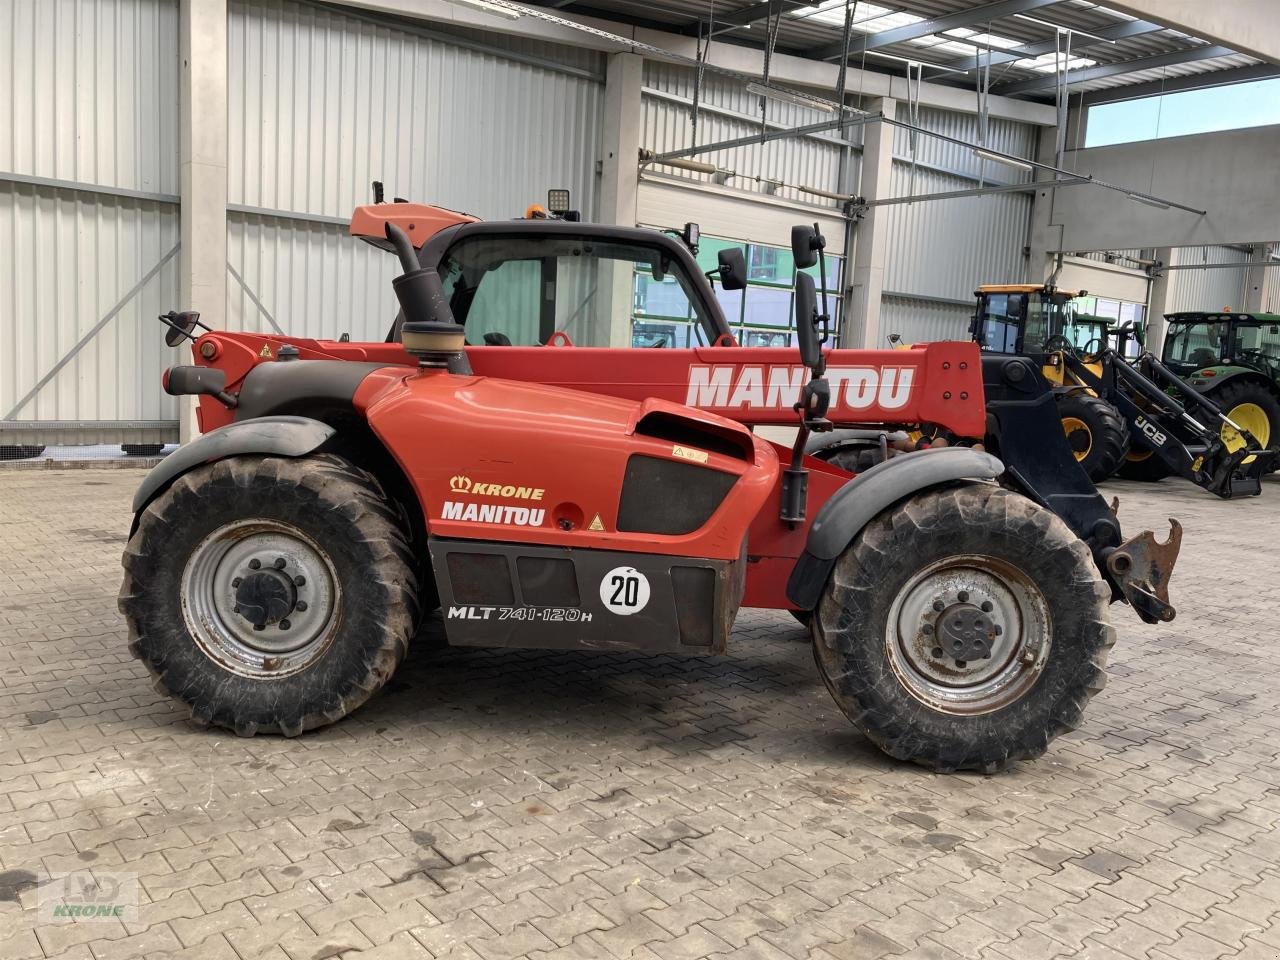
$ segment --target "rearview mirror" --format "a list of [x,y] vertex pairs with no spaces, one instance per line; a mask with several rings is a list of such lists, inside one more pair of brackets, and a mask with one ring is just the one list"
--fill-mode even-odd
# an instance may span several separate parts
[[724,248],[718,252],[718,274],[723,289],[729,291],[745,289],[746,283],[746,271],[745,258],[741,247]]
[[818,253],[825,245],[825,240],[811,225],[797,225],[792,227],[791,234],[791,246],[796,268],[803,269],[814,266],[818,259]]
[[822,364],[816,326],[816,288],[812,276],[801,273],[796,276],[795,301],[795,315],[799,350],[803,364],[816,372]]

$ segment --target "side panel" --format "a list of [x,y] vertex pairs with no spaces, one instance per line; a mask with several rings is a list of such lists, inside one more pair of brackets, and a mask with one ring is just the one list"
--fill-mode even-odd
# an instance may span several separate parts
[[[739,556],[747,529],[778,482],[779,464],[772,447],[737,424],[656,400],[634,403],[538,385],[432,371],[396,380],[376,373],[363,384],[354,401],[416,489],[431,535],[446,538],[548,544],[577,548],[733,560]],[[644,509],[655,490],[666,493]]]
[[642,650],[669,653],[723,653],[742,594],[742,560],[710,560],[677,556],[433,538],[429,542],[447,636],[451,645],[561,649]]

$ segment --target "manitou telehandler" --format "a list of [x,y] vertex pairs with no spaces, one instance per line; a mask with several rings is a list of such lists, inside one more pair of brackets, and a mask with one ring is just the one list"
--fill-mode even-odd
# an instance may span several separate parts
[[[1085,703],[1103,684],[1111,601],[1126,600],[1147,623],[1173,618],[1166,588],[1182,537],[1176,521],[1164,545],[1147,532],[1122,543],[1119,524],[1060,443],[1057,451],[1019,469],[963,445],[903,454],[857,476],[804,454],[809,435],[848,425],[930,423],[958,438],[984,437],[984,371],[1013,400],[993,411],[996,444],[1015,452],[1047,420],[1057,433],[1052,397],[1034,365],[1020,357],[985,365],[973,343],[932,344],[902,351],[822,350],[813,278],[797,278],[798,349],[733,347],[709,284],[683,241],[655,231],[553,221],[488,224],[409,203],[361,208],[352,229],[395,249],[404,272],[393,283],[403,311],[388,343],[326,341],[210,331],[191,313],[166,316],[172,343],[190,336],[196,364],[167,371],[168,392],[199,395],[203,436],[168,457],[139,488],[120,604],[130,624],[131,648],[196,719],[237,731],[297,733],[341,718],[384,684],[405,652],[418,612],[440,607],[449,644],[695,653],[722,652],[740,605],[810,613],[817,667],[840,709],[886,753],[940,770],[997,768],[1042,753],[1053,738],[1079,724]],[[568,346],[565,329],[582,306],[610,319],[628,310],[637,273],[686,295],[711,347],[616,349]],[[535,301],[515,304],[482,278],[516,279],[534,277]],[[797,427],[790,448],[754,436],[745,422]],[[813,262],[822,240],[806,228],[795,232],[801,265]],[[522,326],[538,330],[547,346],[514,346]],[[731,287],[744,276],[730,255],[718,273]]]
[[1116,473],[1142,480],[1157,464],[1162,475],[1179,475],[1223,498],[1261,494],[1261,476],[1272,469],[1280,455],[1280,449],[1271,448],[1145,350],[1130,364],[1105,341],[1076,329],[1073,302],[1079,293],[1045,284],[980,285],[971,333],[986,354],[1024,356],[1039,365],[1057,395],[1063,430],[1078,461],[1096,483]]

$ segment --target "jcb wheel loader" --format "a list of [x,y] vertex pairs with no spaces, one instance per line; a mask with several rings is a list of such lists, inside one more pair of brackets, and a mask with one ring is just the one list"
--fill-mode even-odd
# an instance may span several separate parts
[[[888,754],[939,770],[998,768],[1042,753],[1055,736],[1078,725],[1114,641],[1107,604],[1124,599],[1147,623],[1173,618],[1167,587],[1182,535],[1176,522],[1165,545],[1147,532],[1122,543],[1119,524],[1065,450],[1018,467],[963,445],[902,454],[856,476],[804,454],[808,438],[845,425],[927,423],[980,441],[989,416],[998,424],[991,439],[1015,456],[1034,432],[1055,421],[1052,394],[1025,358],[982,359],[973,343],[934,344],[905,351],[823,350],[813,278],[797,278],[798,349],[734,347],[711,288],[683,242],[653,231],[548,221],[483,224],[411,204],[362,208],[352,228],[395,249],[404,273],[393,282],[403,311],[385,344],[213,332],[192,313],[167,315],[172,343],[190,337],[196,364],[167,371],[168,392],[199,396],[202,436],[166,459],[139,489],[121,599],[136,654],[197,719],[248,734],[266,730],[294,734],[341,718],[388,680],[412,635],[416,612],[440,606],[449,644],[708,654],[723,651],[741,605],[809,613],[818,670],[841,710]],[[554,330],[546,346],[507,346],[488,325],[510,306],[486,313],[484,277],[515,277],[528,268],[544,297],[536,321],[556,323],[566,289],[608,318],[628,304],[636,271],[664,277],[688,296],[714,346],[684,350],[573,347]],[[796,426],[790,448],[753,436],[748,424]],[[794,237],[801,264],[820,253],[821,238],[804,229]],[[742,266],[728,257],[719,274],[732,285]],[[984,404],[984,377],[1003,398]]]
[[1154,480],[1158,471],[1183,477],[1223,498],[1261,493],[1260,477],[1280,459],[1280,449],[1266,447],[1245,425],[1236,421],[1151,354],[1142,350],[1131,364],[1090,331],[1076,329],[1073,302],[1079,293],[1044,285],[979,286],[972,335],[986,354],[1024,356],[1039,366],[1058,396],[1063,428],[1081,465],[1092,462],[1091,478],[1098,482],[1117,471],[1132,477],[1137,470]]

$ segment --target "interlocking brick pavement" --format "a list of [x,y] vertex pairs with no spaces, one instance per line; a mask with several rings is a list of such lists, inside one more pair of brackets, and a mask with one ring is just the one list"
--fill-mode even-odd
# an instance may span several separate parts
[[[1045,758],[996,777],[934,775],[884,758],[842,719],[817,678],[803,634],[786,615],[750,611],[740,618],[730,656],[706,660],[634,655],[415,649],[385,692],[339,725],[295,740],[238,737],[190,726],[129,655],[115,599],[136,471],[0,472],[0,957],[19,958],[187,957],[214,960],[453,957],[481,960],[508,958],[944,958],[1280,958],[1280,689],[1273,678],[1280,641],[1280,483],[1269,481],[1261,499],[1221,503],[1184,484],[1109,484],[1127,530],[1183,519],[1187,540],[1173,581],[1178,620],[1151,628],[1115,607],[1118,636],[1108,687],[1092,704],[1083,729],[1059,740]],[[137,920],[38,923],[39,885],[84,868],[138,876],[141,902]]]

